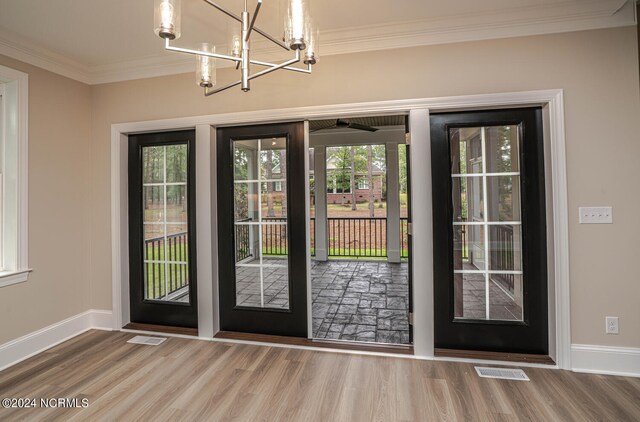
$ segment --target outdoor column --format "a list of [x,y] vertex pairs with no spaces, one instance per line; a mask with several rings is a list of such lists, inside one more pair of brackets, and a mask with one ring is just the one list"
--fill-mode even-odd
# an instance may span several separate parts
[[397,263],[401,262],[400,215],[399,177],[399,168],[398,143],[386,143],[387,189],[387,252],[388,262]]
[[315,259],[319,261],[327,261],[328,257],[327,226],[327,199],[326,176],[326,146],[316,146],[314,149],[314,166],[315,194]]

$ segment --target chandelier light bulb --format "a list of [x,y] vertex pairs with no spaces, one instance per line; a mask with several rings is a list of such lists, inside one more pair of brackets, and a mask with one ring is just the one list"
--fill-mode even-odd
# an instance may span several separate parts
[[172,40],[180,37],[180,0],[155,0],[155,16],[156,26],[155,33],[162,38]]
[[[216,83],[216,66],[215,59],[212,57],[203,55],[199,55],[195,58],[197,59],[196,76],[196,82],[198,86],[205,88],[212,88]],[[207,43],[203,43],[201,47],[201,51],[209,53],[215,53],[215,47]]]
[[306,31],[306,41],[307,47],[305,51],[304,60],[304,64],[310,65],[314,65],[318,62],[319,58],[319,32],[318,28],[314,26],[312,21],[309,19]]
[[161,26],[168,28],[173,28],[174,24],[174,11],[173,7],[170,2],[166,1],[161,4],[160,10],[161,20]]
[[239,57],[241,56],[242,48],[242,41],[240,35],[235,35],[232,37],[230,54],[235,57]]
[[305,28],[307,24],[307,5],[305,0],[290,0],[287,19],[288,20],[287,24],[288,28],[285,28],[285,31],[288,35],[290,47],[295,50],[299,49],[303,51],[306,47],[305,42]]

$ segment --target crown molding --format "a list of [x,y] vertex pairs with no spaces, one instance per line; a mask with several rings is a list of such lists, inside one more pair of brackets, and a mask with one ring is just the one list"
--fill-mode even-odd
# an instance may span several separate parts
[[[477,14],[467,14],[429,19],[381,24],[322,32],[322,55],[325,56],[430,45],[538,35],[636,25],[636,0],[584,0],[564,2],[545,7],[523,7]],[[31,64],[76,80],[92,85],[193,72],[193,61],[191,57],[169,54],[100,66],[87,66],[33,44],[0,33],[0,54]],[[255,42],[253,52],[264,61],[279,61],[283,55],[261,42]],[[228,67],[227,63],[219,61],[219,67]]]
[[36,44],[20,38],[14,34],[4,31],[0,31],[0,54],[52,72],[87,84],[93,84],[91,76],[92,75],[91,68],[62,55],[42,47]]

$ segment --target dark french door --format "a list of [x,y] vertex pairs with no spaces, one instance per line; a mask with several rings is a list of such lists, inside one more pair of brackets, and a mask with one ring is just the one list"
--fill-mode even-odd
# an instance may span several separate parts
[[195,130],[135,135],[129,136],[129,217],[130,259],[130,322],[192,328],[197,328],[197,315],[195,223]]
[[433,196],[435,303],[435,348],[548,355],[548,314],[545,199],[542,111],[539,107],[503,110],[436,114],[431,117]]
[[217,129],[218,203],[220,320],[221,330],[227,331],[301,337],[307,337],[307,259],[305,191],[305,160],[304,127],[301,122],[268,125],[222,128]]

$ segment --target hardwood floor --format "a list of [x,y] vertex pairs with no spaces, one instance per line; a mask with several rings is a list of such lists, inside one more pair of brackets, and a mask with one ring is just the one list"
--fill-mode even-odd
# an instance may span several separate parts
[[132,333],[90,331],[0,373],[0,398],[86,398],[90,402],[87,408],[55,409],[0,409],[0,420],[154,420],[325,421],[357,421],[506,420],[583,421],[587,420],[640,421],[640,379],[581,374],[549,369],[524,369],[532,382],[485,379],[477,377],[472,364],[369,356],[170,338],[158,347],[126,344]]

